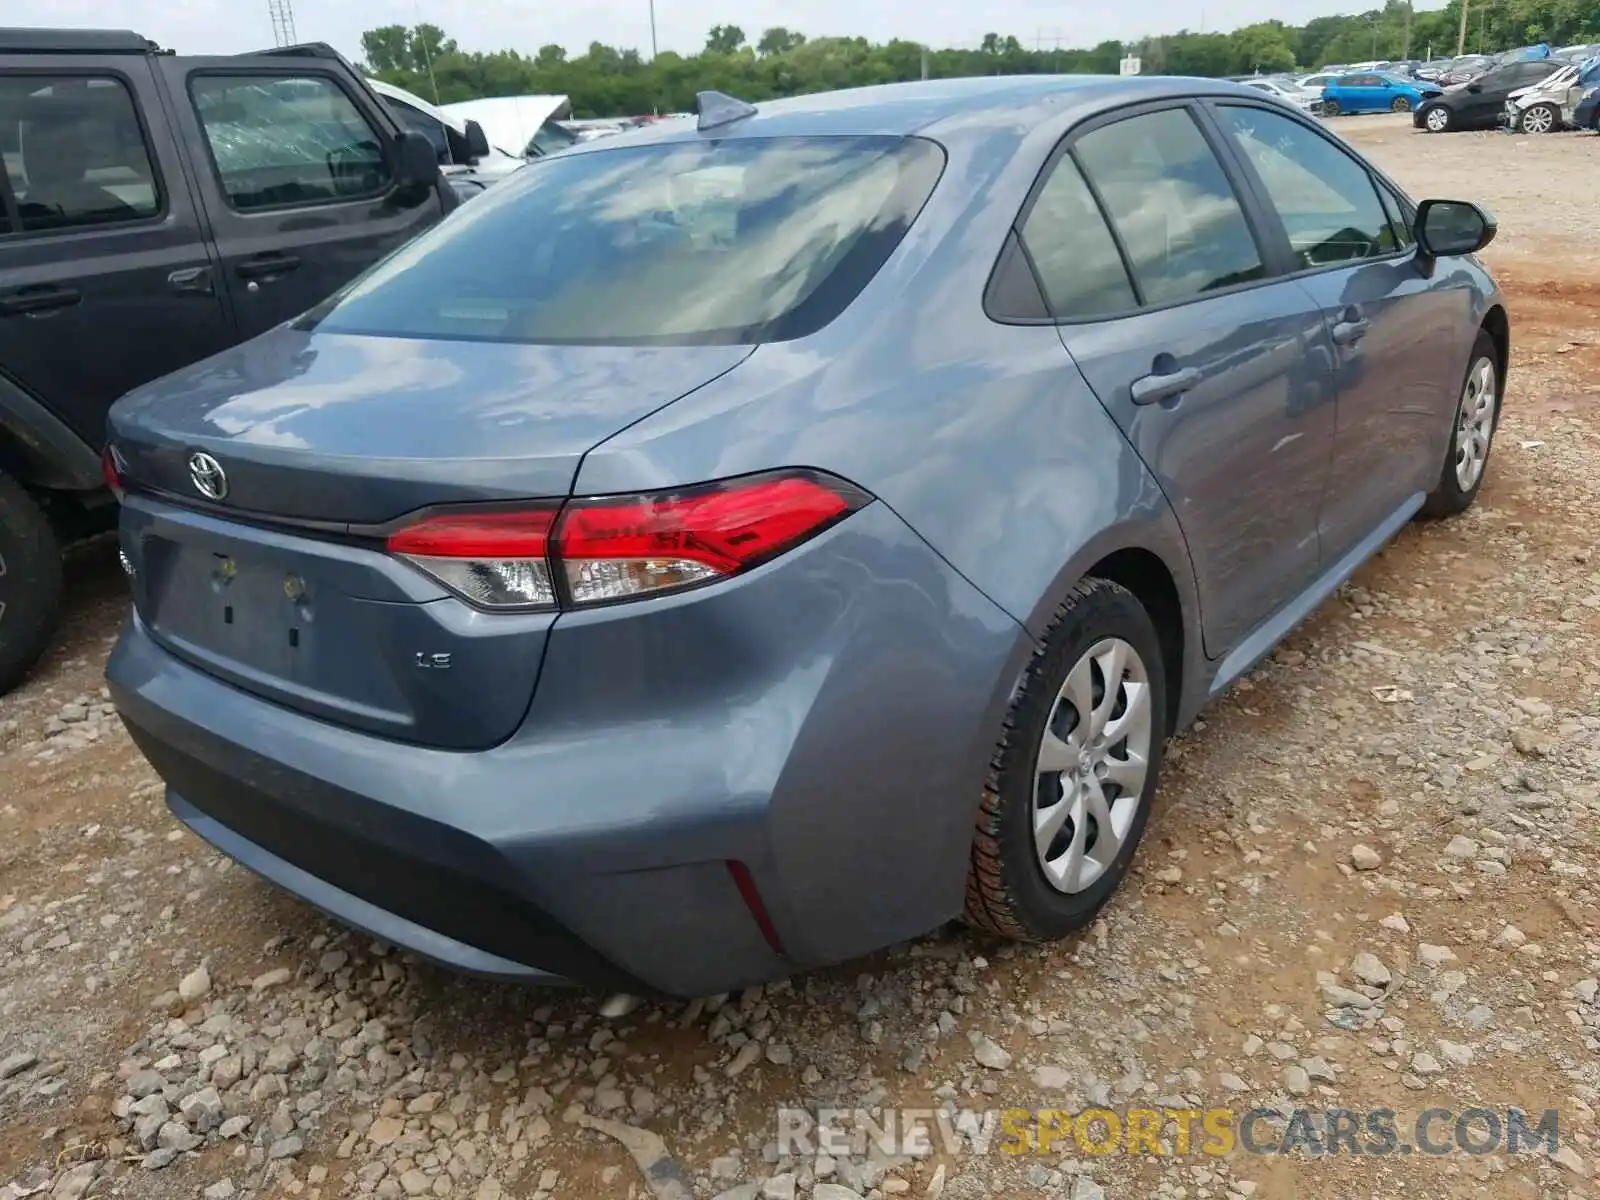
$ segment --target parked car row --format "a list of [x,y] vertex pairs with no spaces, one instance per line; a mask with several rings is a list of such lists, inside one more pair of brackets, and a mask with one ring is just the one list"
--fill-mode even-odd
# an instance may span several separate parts
[[[1476,70],[1453,83],[1455,66],[1435,83],[1383,71],[1363,71],[1340,75],[1307,77],[1292,87],[1270,79],[1251,83],[1329,118],[1375,112],[1410,112],[1416,128],[1432,133],[1508,128],[1519,132],[1544,133],[1562,129],[1594,129],[1600,109],[1600,54],[1574,61],[1559,53],[1538,54],[1529,46],[1491,59],[1479,57]],[[1322,84],[1316,101],[1308,102],[1309,84]]]

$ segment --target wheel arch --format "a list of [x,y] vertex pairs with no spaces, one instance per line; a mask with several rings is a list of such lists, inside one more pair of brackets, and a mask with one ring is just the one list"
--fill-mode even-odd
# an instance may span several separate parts
[[101,486],[99,454],[43,404],[0,373],[0,469],[29,488],[66,491],[91,491]]
[[1161,648],[1163,672],[1167,681],[1165,721],[1168,734],[1178,728],[1186,675],[1185,648],[1187,642],[1183,601],[1172,573],[1160,556],[1143,547],[1130,547],[1109,553],[1085,572],[1087,577],[1104,579],[1117,584],[1133,594],[1153,622]]
[[1509,365],[1510,345],[1509,321],[1505,308],[1498,302],[1489,307],[1480,324],[1480,328],[1488,333],[1496,349],[1501,379],[1500,385],[1503,394]]
[[1035,641],[1042,638],[1071,590],[1086,577],[1103,578],[1124,587],[1138,599],[1156,627],[1162,648],[1162,665],[1167,678],[1168,733],[1176,732],[1186,726],[1204,702],[1205,669],[1198,590],[1180,528],[1163,500],[1160,517],[1111,527],[1082,547],[1071,558],[1024,624]]

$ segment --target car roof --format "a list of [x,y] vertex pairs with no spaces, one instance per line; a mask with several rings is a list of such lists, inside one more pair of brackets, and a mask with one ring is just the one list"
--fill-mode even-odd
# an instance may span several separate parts
[[0,52],[41,53],[105,53],[142,54],[159,52],[160,47],[154,42],[131,30],[98,29],[23,28],[0,28]]
[[695,139],[702,136],[737,137],[940,134],[957,126],[967,132],[1032,125],[1052,116],[1067,114],[1082,117],[1133,102],[1191,95],[1238,95],[1260,99],[1260,90],[1223,80],[1175,76],[1013,75],[907,82],[838,90],[759,103],[752,114],[699,134],[695,117],[657,120],[639,129],[573,148],[563,154],[601,152],[626,146]]

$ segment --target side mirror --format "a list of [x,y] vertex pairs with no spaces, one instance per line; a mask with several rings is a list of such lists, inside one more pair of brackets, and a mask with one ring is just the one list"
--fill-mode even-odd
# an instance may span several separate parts
[[1422,202],[1418,208],[1413,232],[1417,243],[1424,253],[1432,257],[1460,256],[1477,252],[1492,242],[1497,232],[1497,222],[1487,211],[1472,202],[1430,199]]
[[1469,93],[1481,93],[1482,89],[1482,85],[1475,83],[1469,83],[1466,89]]
[[435,147],[425,134],[415,130],[405,129],[400,132],[395,141],[395,182],[398,189],[409,192],[430,188],[440,172]]
[[491,149],[484,129],[477,121],[468,119],[465,123],[465,136],[469,152],[473,159],[481,159],[489,156]]

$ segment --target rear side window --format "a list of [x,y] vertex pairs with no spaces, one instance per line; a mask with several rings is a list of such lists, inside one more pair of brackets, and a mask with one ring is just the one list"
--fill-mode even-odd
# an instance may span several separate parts
[[198,75],[191,78],[190,91],[224,191],[231,206],[243,210],[322,203],[375,196],[389,189],[391,177],[380,139],[355,104],[332,79],[318,76]]
[[1084,319],[1127,311],[1138,305],[1118,248],[1077,165],[1070,156],[1062,156],[1039,193],[1023,227],[1023,239],[1039,275],[1052,313],[1059,319]]
[[1331,141],[1293,119],[1255,107],[1227,105],[1220,108],[1225,122],[1259,177],[1284,226],[1299,269],[1309,269],[1386,255],[1398,249],[1387,215],[1367,169]]
[[131,95],[122,80],[109,76],[0,75],[0,148],[21,231],[29,232],[99,226],[154,217],[162,210],[160,184]]
[[480,196],[308,315],[306,322],[336,332],[508,342],[578,344],[750,344],[805,336],[827,324],[855,298],[897,246],[938,181],[945,160],[941,148],[924,139],[875,136],[714,140],[609,149],[540,159]]
[[1228,178],[1188,111],[1172,108],[1128,118],[1094,129],[1079,139],[1073,150],[1089,182],[1098,192],[1126,252],[1143,303],[1160,305],[1262,278],[1265,272],[1256,242]]

